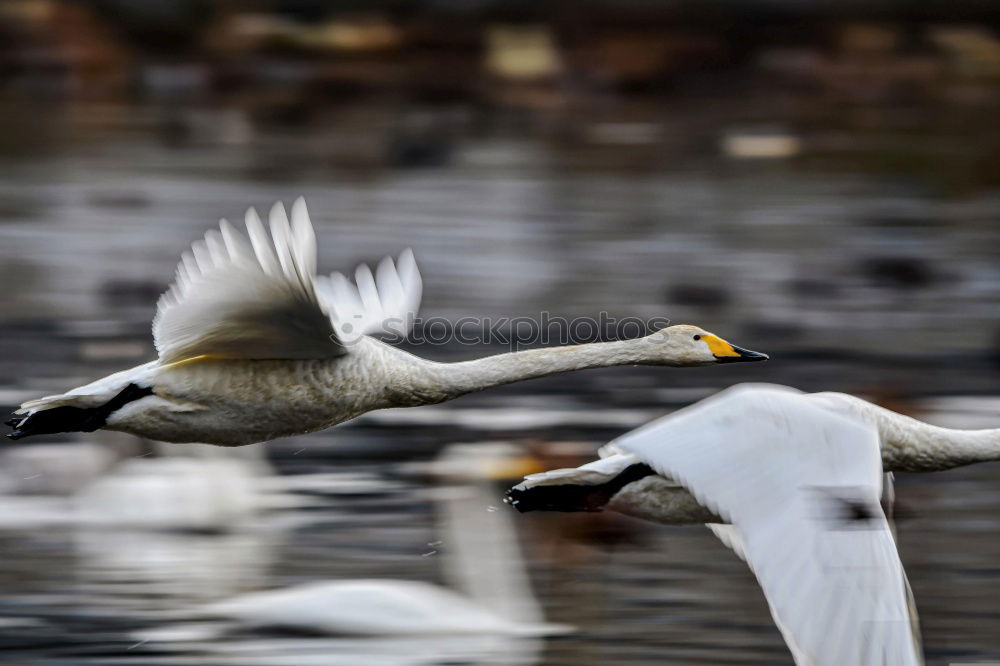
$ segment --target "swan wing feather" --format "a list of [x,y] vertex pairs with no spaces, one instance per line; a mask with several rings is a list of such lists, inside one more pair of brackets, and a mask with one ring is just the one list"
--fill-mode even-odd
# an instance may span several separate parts
[[314,285],[316,258],[316,239],[302,198],[292,206],[292,223],[288,221],[284,208],[279,202],[271,210],[269,235],[253,208],[247,211],[246,222],[249,241],[225,220],[183,255],[174,283],[160,299],[153,325],[154,340],[162,364],[203,356],[236,359],[317,359],[338,357],[346,352],[345,347],[337,337],[326,306],[318,297]]
[[378,264],[374,272],[365,264],[359,265],[355,271],[354,282],[338,271],[328,276],[319,276],[316,280],[316,288],[319,299],[328,309],[334,326],[340,339],[348,342],[362,335],[389,335],[400,338],[406,338],[418,313],[422,292],[422,280],[411,249],[406,249],[395,262],[391,257],[384,257]]
[[619,438],[614,445],[636,455],[658,472],[680,482],[705,506],[730,523],[730,528],[712,530],[744,558],[760,583],[776,623],[800,666],[859,664],[870,666],[910,666],[922,663],[913,623],[914,615],[906,581],[890,529],[879,502],[882,486],[882,469],[877,431],[861,420],[827,408],[796,391],[752,385],[729,390]]

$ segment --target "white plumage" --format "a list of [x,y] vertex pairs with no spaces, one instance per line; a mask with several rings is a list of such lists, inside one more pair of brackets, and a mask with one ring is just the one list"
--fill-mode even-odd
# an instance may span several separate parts
[[455,364],[431,363],[387,345],[369,336],[386,333],[398,339],[408,334],[419,308],[422,283],[412,252],[405,250],[396,262],[383,258],[374,273],[364,264],[356,270],[354,283],[338,272],[326,277],[316,277],[316,237],[303,200],[299,198],[291,207],[291,221],[280,202],[271,209],[267,231],[254,209],[246,211],[246,237],[225,220],[183,255],[174,283],[160,299],[152,330],[159,359],[69,391],[24,403],[10,422],[12,438],[67,431],[120,430],[163,441],[239,445],[322,429],[375,409],[435,403],[497,385],[550,374],[587,368],[641,363],[678,366],[767,359],[765,355],[736,347],[694,326],[673,326],[637,340],[526,351]]
[[936,470],[1000,458],[1000,429],[975,431],[953,430],[925,424],[848,395],[832,393],[805,394],[786,387],[745,385],[732,388],[620,437],[601,449],[602,460],[577,468],[532,475],[510,492],[508,501],[520,510],[613,510],[668,524],[708,523],[715,534],[749,564],[764,591],[773,616],[799,666],[908,665],[921,663],[915,612],[889,525],[882,508],[883,470]]
[[[434,497],[439,508],[441,554],[434,551],[435,559],[444,558],[444,572],[452,588],[412,580],[372,579],[317,581],[285,588],[247,593],[191,611],[194,617],[215,617],[243,628],[277,627],[321,634],[382,636],[439,636],[500,635],[515,637],[555,635],[572,631],[569,626],[546,623],[532,591],[514,526],[508,513],[490,510],[495,498],[491,477],[494,463],[518,464],[518,449],[502,444],[474,444],[449,446],[433,470],[446,477],[445,483],[435,488]],[[186,634],[183,627],[166,627],[145,637],[156,639]]]
[[389,256],[379,262],[376,279],[365,264],[358,266],[354,285],[338,272],[316,278],[316,237],[301,197],[291,207],[291,225],[280,202],[270,210],[270,236],[253,208],[245,213],[249,241],[225,220],[183,255],[174,284],[160,299],[152,331],[162,364],[203,355],[234,359],[325,359],[344,355],[349,344],[364,335],[389,331],[405,337],[419,308],[422,282],[411,250],[403,251],[397,266]]
[[368,266],[363,264],[356,269],[354,284],[340,272],[317,277],[315,287],[321,299],[329,309],[339,339],[346,342],[358,339],[361,335],[386,333],[405,338],[411,327],[419,307],[421,292],[421,280],[412,251],[407,248],[395,264],[390,257],[383,258],[379,263],[374,275]]
[[861,421],[818,406],[796,393],[775,389],[756,389],[748,393],[733,393],[625,437],[617,443],[662,474],[678,481],[702,504],[729,522],[732,532],[729,541],[753,570],[764,592],[774,618],[798,664],[835,665],[899,666],[921,664],[912,630],[907,585],[889,527],[879,503],[882,486],[882,470],[877,431]]
[[292,225],[288,222],[283,205],[275,204],[270,213],[270,237],[253,209],[247,210],[246,219],[249,241],[225,220],[183,255],[174,283],[160,299],[153,323],[153,334],[161,365],[200,356],[212,356],[229,359],[326,359],[342,355],[345,349],[335,334],[330,307],[319,298],[314,287],[316,240],[303,201],[299,198],[292,207]]

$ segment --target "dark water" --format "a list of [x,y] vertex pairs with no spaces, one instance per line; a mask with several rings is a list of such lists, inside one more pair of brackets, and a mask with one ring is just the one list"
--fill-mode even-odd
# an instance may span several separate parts
[[[306,194],[320,235],[321,265],[333,270],[413,245],[425,274],[426,314],[450,316],[616,313],[694,321],[775,358],[767,365],[688,370],[622,368],[542,381],[462,399],[453,406],[373,415],[326,433],[268,444],[262,451],[282,480],[300,479],[294,495],[309,506],[252,511],[223,530],[156,530],[94,525],[71,512],[69,496],[101,475],[69,460],[88,443],[123,456],[143,455],[140,443],[103,433],[6,449],[0,519],[0,661],[13,664],[77,665],[90,664],[543,664],[547,665],[790,664],[752,575],[702,528],[667,528],[610,516],[514,516],[548,620],[576,625],[578,633],[542,641],[333,639],[254,629],[165,642],[144,639],[150,630],[185,626],[200,606],[241,593],[311,581],[362,578],[444,581],[431,480],[414,466],[451,443],[505,441],[542,453],[547,466],[577,464],[599,445],[632,427],[734,382],[750,380],[863,392],[951,426],[998,425],[995,364],[1000,204],[994,192],[950,197],[911,182],[783,164],[745,167],[702,155],[684,173],[667,165],[605,164],[599,146],[583,157],[544,139],[489,135],[458,141],[446,166],[413,170],[385,168],[379,141],[349,129],[310,139],[276,132],[211,142],[196,135],[178,148],[157,134],[155,118],[110,131],[92,117],[49,120],[33,154],[14,153],[0,160],[1,402],[7,406],[152,357],[147,330],[156,296],[168,280],[181,250],[222,215],[238,219],[244,207]],[[1000,466],[988,464],[946,473],[898,477],[899,548],[918,602],[928,663],[1000,661]],[[464,358],[501,349],[450,347],[417,350],[439,358]],[[577,457],[550,454],[571,447]]]
[[[76,664],[661,664],[786,664],[791,663],[756,584],[742,563],[703,529],[657,526],[610,515],[512,515],[526,550],[535,589],[550,620],[575,625],[579,633],[539,642],[501,639],[335,639],[265,630],[240,630],[205,639],[183,636],[168,642],[146,639],[148,630],[187,626],[202,605],[244,592],[312,581],[363,578],[413,579],[440,583],[449,544],[440,542],[433,499],[434,484],[419,465],[439,446],[459,442],[510,441],[538,451],[576,441],[578,453],[706,391],[706,385],[677,388],[694,377],[689,372],[676,384],[667,372],[590,372],[583,381],[556,380],[461,401],[453,407],[374,414],[331,432],[268,444],[264,449],[282,479],[295,479],[295,495],[309,503],[303,508],[259,511],[232,520],[223,531],[155,530],[111,525],[98,528],[68,517],[44,495],[0,500],[3,597],[0,601],[0,655],[5,663]],[[929,475],[898,475],[899,548],[916,596],[929,663],[1000,659],[996,632],[1000,586],[997,463]],[[926,413],[939,422],[976,424],[994,417],[997,399],[925,401]],[[669,397],[629,407],[594,407],[607,391],[639,389]],[[52,465],[14,468],[29,485],[34,474],[53,474]],[[489,510],[507,511],[500,499],[505,483],[497,482]],[[116,438],[97,434],[85,439],[118,447]]]
[[[488,433],[410,423],[405,414],[391,414],[395,427],[385,428],[379,416],[326,434],[268,446],[284,478],[310,479],[309,508],[261,512],[234,522],[222,533],[96,527],[30,516],[45,498],[22,498],[17,506],[3,505],[5,516],[18,511],[25,523],[1,532],[3,597],[0,601],[0,654],[6,663],[83,664],[382,664],[528,663],[547,664],[786,664],[791,662],[750,572],[704,529],[656,526],[609,515],[514,515],[530,561],[534,585],[550,620],[575,625],[580,632],[535,644],[513,639],[368,640],[323,638],[264,630],[241,630],[208,639],[145,642],[146,630],[186,626],[201,605],[245,592],[319,580],[378,578],[442,581],[441,566],[450,544],[441,543],[428,490],[433,487],[412,465],[336,456],[339,445],[363,442],[397,458],[408,457],[405,438],[471,442],[497,439],[538,444],[523,428],[511,427]],[[997,464],[931,475],[901,475],[898,483],[899,547],[916,596],[929,663],[998,659],[1000,647],[995,631],[1000,587]],[[641,414],[575,410],[585,426],[564,415],[564,424],[596,443],[621,430],[622,423]],[[484,400],[473,408],[507,419],[531,421],[543,413],[513,398]],[[496,504],[481,509],[505,511],[496,485]],[[592,425],[603,414],[611,426]]]

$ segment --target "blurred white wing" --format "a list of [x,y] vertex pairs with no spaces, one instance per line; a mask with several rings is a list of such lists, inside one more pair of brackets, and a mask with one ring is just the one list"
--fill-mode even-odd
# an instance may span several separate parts
[[778,626],[799,666],[905,666],[921,664],[905,577],[880,501],[882,469],[877,432],[866,424],[810,401],[807,396],[790,390],[758,386],[733,389],[619,438],[615,445],[638,456],[658,472],[679,481],[705,506],[732,524],[729,528],[712,530],[744,558],[757,577]]
[[408,334],[419,308],[422,292],[422,281],[412,251],[407,249],[399,257],[396,263],[389,257],[382,258],[374,273],[363,263],[356,268],[354,283],[339,272],[316,278],[316,288],[320,300],[328,310],[339,338],[346,343],[362,335],[387,334],[403,338]]
[[325,307],[316,294],[314,283],[316,260],[316,240],[304,201],[300,198],[292,205],[290,226],[283,205],[275,204],[270,213],[270,235],[264,228],[256,212],[249,208],[245,218],[250,242],[223,219],[219,231],[213,230],[183,255],[175,282],[160,299],[153,325],[154,339],[162,364],[204,355],[236,359],[315,359],[336,357],[346,352],[338,339]]

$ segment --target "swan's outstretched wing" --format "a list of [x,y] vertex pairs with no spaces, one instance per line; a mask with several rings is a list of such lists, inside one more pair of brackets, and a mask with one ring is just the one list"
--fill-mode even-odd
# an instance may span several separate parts
[[374,273],[365,263],[356,268],[354,283],[338,271],[328,276],[321,276],[316,279],[316,289],[320,300],[329,311],[335,328],[340,339],[346,342],[356,339],[361,335],[389,334],[401,338],[405,338],[413,324],[419,308],[422,292],[422,281],[412,251],[407,248],[394,263],[391,257],[384,257],[378,264]]
[[167,363],[204,355],[225,358],[278,359],[317,359],[341,356],[362,335],[387,332],[404,337],[415,319],[423,285],[411,250],[404,251],[395,264],[388,256],[380,262],[374,274],[365,264],[357,267],[355,284],[339,273],[316,278],[316,239],[303,198],[298,198],[291,208],[291,225],[280,202],[270,212],[270,235],[264,228],[255,210],[249,208],[245,219],[250,242],[225,220],[182,256],[175,283],[160,299],[152,328],[161,362]]
[[718,535],[746,559],[762,587],[776,622],[799,666],[839,666],[850,664],[909,666],[922,663],[914,634],[906,581],[880,501],[882,471],[877,433],[872,427],[810,401],[808,396],[788,390],[758,386],[735,388],[617,439],[615,444],[686,487],[698,501],[731,524]]
[[336,357],[345,353],[345,347],[337,337],[326,308],[317,296],[314,286],[316,263],[316,240],[304,201],[300,198],[292,205],[290,225],[282,204],[275,204],[270,213],[270,235],[264,228],[255,210],[249,209],[245,215],[249,241],[224,219],[219,230],[209,231],[204,240],[197,241],[178,266],[176,281],[160,299],[153,325],[154,339],[162,364],[205,355],[223,358],[258,359],[316,359]]

